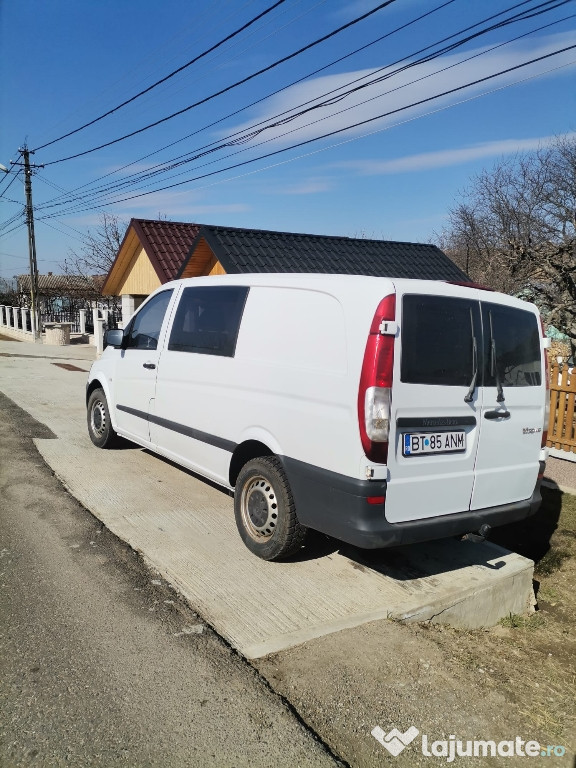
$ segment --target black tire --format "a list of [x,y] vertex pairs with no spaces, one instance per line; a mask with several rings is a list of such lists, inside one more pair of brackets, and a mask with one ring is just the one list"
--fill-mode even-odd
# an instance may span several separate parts
[[308,530],[299,523],[291,490],[280,461],[275,456],[266,456],[251,460],[245,464],[239,474],[235,488],[234,505],[236,522],[240,536],[249,550],[262,559],[270,561],[281,559],[293,554],[303,546]]
[[114,447],[118,441],[118,436],[113,430],[107,401],[104,392],[101,388],[97,388],[91,394],[88,401],[87,412],[87,422],[89,435],[93,443],[99,448],[106,449]]

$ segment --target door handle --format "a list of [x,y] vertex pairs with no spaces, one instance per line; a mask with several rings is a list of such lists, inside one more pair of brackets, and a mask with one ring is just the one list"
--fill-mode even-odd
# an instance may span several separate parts
[[143,367],[147,369],[155,369],[156,367],[157,366],[153,363],[149,362],[143,364]]
[[490,411],[486,411],[483,418],[490,420],[503,419],[507,419],[511,416],[509,411],[495,410]]

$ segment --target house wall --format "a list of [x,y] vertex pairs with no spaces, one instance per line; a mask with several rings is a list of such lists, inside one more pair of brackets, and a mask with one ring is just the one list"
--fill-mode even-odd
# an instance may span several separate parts
[[143,247],[139,246],[135,251],[123,275],[116,292],[119,295],[127,294],[134,295],[148,295],[158,288],[162,284]]
[[216,275],[223,275],[227,273],[222,266],[220,262],[214,259],[214,263],[211,267],[208,273],[209,276]]

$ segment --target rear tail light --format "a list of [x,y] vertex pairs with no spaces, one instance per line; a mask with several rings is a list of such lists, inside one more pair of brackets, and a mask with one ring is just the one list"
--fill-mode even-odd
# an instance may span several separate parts
[[[546,447],[548,436],[548,430],[550,415],[550,371],[548,351],[547,347],[543,349],[544,376],[546,389],[545,398],[544,421],[543,426],[541,448]],[[542,337],[546,338],[543,322],[540,317],[540,322],[542,333]]]
[[380,302],[373,319],[366,346],[360,380],[358,399],[358,408],[359,430],[364,451],[368,459],[376,463],[387,463],[390,418],[394,352],[395,324],[385,322],[395,320],[396,301],[394,294],[387,297]]

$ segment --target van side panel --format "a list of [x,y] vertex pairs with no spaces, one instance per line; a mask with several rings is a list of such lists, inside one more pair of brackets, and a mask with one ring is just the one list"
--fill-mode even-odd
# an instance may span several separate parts
[[249,288],[233,358],[164,349],[159,367],[154,411],[151,415],[151,439],[164,454],[224,485],[228,485],[230,458],[235,446],[247,440],[263,440],[263,435],[270,435],[269,448],[274,452],[346,474],[358,474],[360,446],[356,412],[357,372],[350,376],[347,329],[342,305],[334,296],[321,290],[256,285]]
[[349,435],[354,403],[349,396],[349,366],[345,319],[341,303],[328,292],[291,288],[253,286],[247,301],[236,351],[236,381],[241,389],[238,393],[239,418],[234,425],[239,442],[248,439],[254,431],[265,430],[274,435],[283,455],[297,457],[301,460],[338,471],[347,471],[358,462]]

